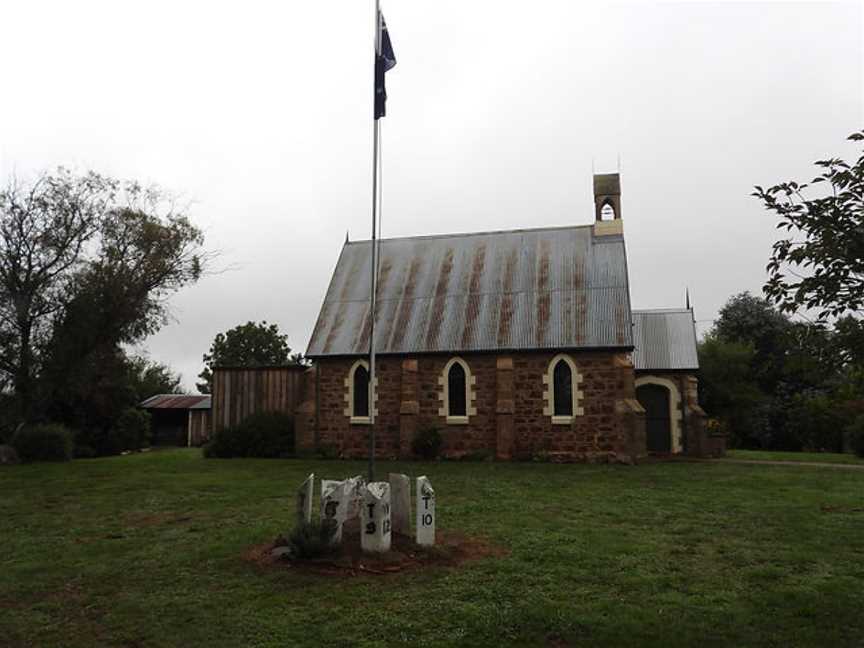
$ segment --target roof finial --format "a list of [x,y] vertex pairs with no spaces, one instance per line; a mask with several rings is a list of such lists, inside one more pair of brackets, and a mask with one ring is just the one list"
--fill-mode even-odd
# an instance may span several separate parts
[[690,299],[689,291],[689,287],[685,287],[685,306],[687,310],[692,310]]
[[349,239],[349,231],[347,228],[346,231],[345,242],[346,244],[350,242]]

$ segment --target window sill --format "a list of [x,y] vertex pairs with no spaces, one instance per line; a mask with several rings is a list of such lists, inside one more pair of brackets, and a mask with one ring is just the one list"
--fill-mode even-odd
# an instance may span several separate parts
[[370,417],[362,417],[350,416],[350,424],[367,425],[371,425]]
[[469,416],[446,416],[446,423],[449,425],[467,425],[469,422]]
[[552,425],[570,425],[573,421],[574,417],[572,416],[552,416]]

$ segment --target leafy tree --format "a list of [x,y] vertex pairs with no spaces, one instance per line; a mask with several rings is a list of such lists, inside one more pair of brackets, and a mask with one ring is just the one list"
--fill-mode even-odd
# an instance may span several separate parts
[[[864,313],[864,154],[851,164],[837,158],[816,161],[822,172],[809,183],[785,182],[765,189],[756,185],[753,195],[762,201],[765,208],[779,217],[778,229],[784,229],[789,236],[776,242],[767,269],[769,277],[764,289],[766,295],[785,312],[795,312],[804,309],[817,309],[821,320],[845,314]],[[818,183],[827,183],[829,189],[821,197],[807,198],[804,193]],[[860,142],[864,139],[864,130],[848,136],[848,140]]]
[[182,393],[181,382],[181,376],[177,374],[167,365],[153,361],[143,356],[132,356],[127,359],[128,380],[135,395],[135,402],[139,403],[153,395],[160,394]]
[[258,323],[250,321],[245,324],[236,326],[224,333],[217,334],[208,352],[202,357],[206,368],[198,375],[201,380],[196,386],[200,393],[211,393],[212,385],[213,368],[220,366],[237,366],[252,367],[303,364],[304,360],[301,354],[292,354],[287,341],[287,335],[281,334],[276,324],[269,324],[265,321]]
[[734,446],[759,445],[758,439],[761,435],[766,424],[764,409],[768,402],[768,398],[751,375],[751,368],[757,353],[750,343],[725,340],[711,332],[699,345],[700,384],[700,400],[707,413],[724,421],[732,436],[731,442]]
[[[104,419],[102,414],[117,408],[122,400],[117,393],[127,389],[126,360],[121,345],[135,343],[157,330],[166,320],[166,298],[176,290],[199,279],[209,256],[202,251],[203,236],[160,190],[93,174],[76,176],[62,169],[53,174],[46,174],[28,186],[14,182],[0,194],[0,340],[0,372],[11,378],[20,418],[29,420],[46,409],[34,407],[39,399],[64,415],[62,419]],[[85,417],[80,410],[92,409]]]
[[51,333],[52,318],[63,306],[74,274],[80,267],[87,245],[98,234],[103,216],[113,203],[119,189],[118,182],[93,173],[77,177],[62,169],[53,175],[44,175],[29,187],[14,181],[0,193],[0,369],[12,382],[21,413],[26,417],[32,405],[35,378],[41,363],[41,353]]
[[792,325],[786,317],[775,309],[767,300],[752,295],[748,292],[744,292],[730,298],[720,311],[712,332],[720,340],[749,345],[753,351],[748,377],[757,380],[762,390],[768,392],[772,391],[780,379],[788,346],[788,338]]

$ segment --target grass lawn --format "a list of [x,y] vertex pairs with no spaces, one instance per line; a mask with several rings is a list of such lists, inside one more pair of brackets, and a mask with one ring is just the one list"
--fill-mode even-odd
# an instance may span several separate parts
[[730,458],[740,460],[759,460],[805,462],[851,464],[864,466],[864,460],[852,454],[801,452],[768,451],[752,450],[729,450],[726,455]]
[[204,460],[196,450],[169,450],[133,456],[0,468],[0,641],[3,645],[136,646],[569,646],[861,646],[864,639],[864,471],[711,463],[665,463],[634,467],[500,463],[381,463],[380,474],[393,470],[430,475],[438,496],[438,525],[485,537],[509,549],[509,555],[437,570],[336,580],[292,571],[264,571],[240,559],[245,549],[285,531],[293,515],[293,492],[308,472],[332,478],[363,472],[363,463],[289,460]]

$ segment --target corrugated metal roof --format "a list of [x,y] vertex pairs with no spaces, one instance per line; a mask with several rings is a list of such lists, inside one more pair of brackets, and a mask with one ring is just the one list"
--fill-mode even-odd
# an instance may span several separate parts
[[[379,285],[375,323],[375,345],[377,353],[406,353],[574,348],[632,347],[632,328],[624,244],[622,236],[594,237],[592,226],[582,226],[454,235],[386,239],[381,242]],[[345,243],[335,270],[306,354],[310,357],[368,354],[369,344],[370,241]]]
[[211,409],[211,395],[161,394],[158,394],[147,399],[138,406],[145,409]]
[[698,359],[695,328],[692,312],[686,309],[658,309],[654,310],[633,310],[634,365],[636,370],[698,370]]

